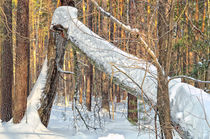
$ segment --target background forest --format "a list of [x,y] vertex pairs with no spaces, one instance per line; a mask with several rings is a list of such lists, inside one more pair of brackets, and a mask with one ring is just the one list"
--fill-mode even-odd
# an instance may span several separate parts
[[[158,34],[159,26],[158,18],[162,16],[158,12],[161,8],[156,0],[95,0],[101,7],[123,23],[130,26],[132,28],[136,28],[140,30],[140,34],[132,34],[114,22],[97,9],[90,0],[75,0],[75,6],[78,10],[78,19],[91,29],[94,32],[112,43],[120,49],[152,63],[153,59],[148,54],[139,38],[142,37],[151,49],[159,59],[167,74],[171,77],[181,75],[185,75],[199,80],[210,81],[210,0],[168,0],[163,4],[165,11],[165,16],[168,18],[164,22],[170,23],[165,25],[168,30],[160,38]],[[29,6],[23,0],[19,0],[22,5],[16,0],[1,0],[0,7],[0,67],[0,91],[1,111],[8,110],[11,116],[5,115],[1,112],[0,117],[3,121],[9,121],[12,116],[15,123],[20,122],[22,113],[18,113],[21,109],[25,109],[26,105],[21,108],[17,103],[26,99],[34,85],[39,75],[43,63],[48,50],[50,33],[50,27],[53,13],[55,9],[61,5],[60,0],[29,0]],[[127,117],[130,122],[134,124],[143,119],[147,120],[144,114],[151,110],[146,108],[144,109],[144,103],[136,97],[130,94],[118,85],[113,83],[109,76],[103,72],[98,70],[84,54],[78,51],[76,53],[71,45],[68,45],[64,56],[63,71],[73,71],[76,75],[69,74],[60,74],[57,90],[57,95],[55,101],[56,104],[62,104],[69,108],[71,103],[72,108],[85,112],[89,111],[95,114],[97,110],[106,109],[109,114],[109,117],[114,119],[114,112],[119,103],[124,103],[127,107]],[[183,78],[182,81],[204,90],[208,93],[210,90],[209,84],[197,82]],[[167,47],[161,48],[158,41],[165,38],[165,43],[169,44]],[[25,86],[25,96],[17,96],[17,91],[21,91],[22,86]],[[25,12],[28,12],[28,16],[24,17],[16,16]],[[21,6],[27,7],[28,11],[21,11]],[[11,104],[5,105],[5,100]],[[28,31],[24,32],[24,28],[28,28]],[[11,93],[4,94],[5,90]],[[88,128],[92,128],[89,125],[85,123]],[[77,108],[76,101],[80,104]],[[10,105],[10,109],[4,107]],[[23,27],[18,27],[20,23]],[[21,47],[22,43],[26,44]]]

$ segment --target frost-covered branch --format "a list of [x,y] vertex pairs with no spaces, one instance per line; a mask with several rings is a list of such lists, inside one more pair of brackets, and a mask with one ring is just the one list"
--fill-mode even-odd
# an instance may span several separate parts
[[68,71],[66,71],[62,70],[58,63],[57,64],[57,68],[60,73],[69,74],[74,74],[74,72]]
[[112,13],[106,12],[102,7],[101,8],[95,0],[91,0],[94,5],[95,5],[97,9],[101,11],[104,15],[108,17],[119,26],[125,30],[129,32],[132,32],[137,34],[140,33],[139,29],[135,28],[131,28],[130,26],[124,24],[117,19],[113,16],[110,14]]

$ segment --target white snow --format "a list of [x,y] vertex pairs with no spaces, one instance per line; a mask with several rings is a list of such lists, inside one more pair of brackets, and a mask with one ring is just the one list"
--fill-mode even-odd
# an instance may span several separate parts
[[[124,52],[117,48],[112,44],[108,42],[91,31],[77,19],[77,9],[72,7],[58,7],[53,16],[52,24],[60,24],[67,28],[68,28],[68,35],[70,40],[83,52],[90,58],[103,70],[110,75],[114,72],[114,77],[118,83],[122,84],[127,87],[135,89],[134,90],[133,94],[138,95],[142,92],[138,86],[140,86],[153,103],[156,103],[157,88],[156,73],[157,73],[156,69],[153,65],[130,54]],[[28,138],[55,139],[69,138],[78,139],[113,139],[111,138],[127,139],[140,138],[151,139],[155,138],[154,133],[141,132],[138,136],[138,131],[137,127],[133,126],[119,113],[115,113],[116,117],[115,120],[111,120],[106,123],[103,130],[99,131],[89,131],[83,128],[75,130],[72,124],[73,114],[72,116],[73,111],[69,107],[64,109],[67,111],[65,113],[69,122],[63,119],[58,119],[61,117],[64,107],[54,105],[48,129],[44,127],[40,121],[37,111],[40,104],[41,93],[46,81],[47,61],[46,59],[41,72],[41,73],[29,97],[28,96],[27,110],[26,114],[20,124],[13,124],[12,120],[7,123],[0,123],[0,139],[24,139]],[[202,90],[181,82],[181,81],[177,79],[170,81],[169,86],[171,113],[171,117],[185,129],[186,132],[187,130],[194,139],[210,139],[210,129],[209,125],[210,121],[210,95],[206,93]],[[114,67],[115,66],[121,70],[121,73]],[[128,77],[128,76],[134,80],[132,82]],[[81,124],[76,125],[81,127]],[[138,84],[137,86],[134,81]]]
[[51,139],[64,138],[63,135],[55,133],[51,131],[50,131],[46,128],[44,126],[41,122],[37,111],[40,103],[41,93],[44,86],[45,86],[47,69],[47,60],[46,58],[41,71],[41,72],[38,79],[31,92],[30,95],[27,100],[27,110],[25,115],[20,124],[13,124],[11,118],[11,121],[7,123],[0,123],[0,138],[3,139],[30,139],[28,138],[37,139]]
[[[90,58],[102,69],[106,71],[110,76],[114,71],[114,78],[118,80],[118,83],[122,84],[127,87],[135,89],[135,93],[136,92],[140,94],[141,92],[140,88],[133,82],[135,82],[140,86],[153,103],[156,103],[157,87],[157,82],[156,67],[149,63],[123,51],[119,49],[112,44],[100,37],[94,33],[77,19],[77,9],[72,7],[60,7],[56,9],[53,17],[52,24],[60,24],[67,28],[68,28],[68,36],[71,41],[83,52]],[[209,95],[202,90],[196,88],[188,84],[182,83],[178,80],[172,80],[169,84],[169,92],[171,104],[171,115],[173,119],[177,122],[185,129],[189,132],[192,137],[197,138],[206,138],[210,137],[210,128],[208,123],[210,123],[210,110],[209,108],[210,104]],[[115,65],[122,72],[120,72],[112,65]],[[128,77],[133,78],[132,82]],[[128,76],[125,75],[125,72]]]

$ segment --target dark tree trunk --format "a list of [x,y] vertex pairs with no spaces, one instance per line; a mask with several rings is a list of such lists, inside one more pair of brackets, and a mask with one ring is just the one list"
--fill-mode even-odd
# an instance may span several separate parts
[[67,42],[67,39],[62,37],[60,34],[55,31],[52,31],[51,29],[50,34],[49,42],[47,60],[48,58],[48,64],[47,79],[46,84],[44,90],[42,94],[43,95],[41,101],[41,106],[38,111],[40,116],[40,118],[43,124],[47,127],[49,120],[52,106],[55,98],[58,82],[59,77],[59,73],[58,69],[57,64],[62,68],[65,51],[65,47]]
[[[93,83],[93,67],[91,63],[89,62],[88,61],[88,66],[89,66],[88,70],[87,81],[87,85],[86,100],[86,105],[88,110],[91,111],[91,101],[93,86],[92,87]],[[89,3],[87,3],[88,7],[88,11],[87,11],[89,16],[88,17],[88,26],[91,30],[93,26],[92,23],[92,19],[93,19],[92,15],[93,7],[90,1],[91,0],[86,1]]]
[[132,123],[137,123],[138,122],[138,118],[137,103],[137,97],[134,96],[128,93],[128,120]]
[[17,21],[16,48],[16,54],[15,73],[15,84],[14,101],[14,105],[13,122],[15,123],[19,123],[22,119],[24,115],[26,109],[27,101],[27,97],[29,90],[29,67],[30,62],[29,57],[30,52],[29,45],[29,32],[28,28],[29,22],[29,1],[27,0],[18,0],[17,9]]
[[[3,10],[6,16],[7,17],[1,17],[5,23],[3,27],[3,34],[5,34],[5,38],[3,39],[2,46],[2,75],[2,84],[1,93],[2,91],[1,98],[1,120],[4,122],[8,122],[12,117],[12,93],[13,75],[13,59],[12,50],[13,52],[12,45],[12,0],[5,0],[3,4]],[[5,25],[7,24],[7,26]],[[7,23],[6,22],[7,20]]]
[[[117,103],[121,102],[121,91],[119,85],[116,85],[115,87],[116,91],[117,101]],[[137,99],[136,98],[136,100],[137,100]]]
[[[46,84],[44,90],[42,94],[41,106],[38,111],[42,123],[47,127],[49,122],[51,110],[56,94],[57,87],[58,83],[59,75],[58,67],[59,65],[61,69],[64,61],[65,47],[67,43],[67,38],[63,37],[63,33],[67,34],[66,33],[67,30],[65,29],[60,25],[55,25],[53,28],[53,30],[50,30],[50,34],[48,50],[48,56],[47,54],[48,60],[48,64],[47,79]],[[74,4],[73,0],[64,0],[62,1],[61,2],[61,6],[66,6],[71,5],[69,6],[74,6]],[[58,29],[59,27],[59,31]]]
[[[128,94],[128,116],[129,122],[130,120],[133,124],[134,123],[138,122],[138,118],[137,103],[137,97],[134,96],[129,93]],[[134,6],[134,1],[129,1],[129,18],[130,24],[136,24],[136,20],[135,13],[136,12]],[[129,47],[129,53],[134,54],[132,55],[136,55],[136,45],[134,43],[130,43],[129,45],[130,49]],[[131,36],[134,37],[136,36]]]
[[109,96],[108,98],[109,91],[109,87],[108,76],[105,75],[107,74],[103,73],[102,76],[102,87],[101,85],[102,89],[102,108],[107,110],[108,112],[109,110]]

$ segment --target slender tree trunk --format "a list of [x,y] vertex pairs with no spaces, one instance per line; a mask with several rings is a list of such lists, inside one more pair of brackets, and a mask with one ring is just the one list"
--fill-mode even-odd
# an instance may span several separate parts
[[[109,96],[108,98],[109,92],[109,85],[110,83],[107,75],[104,72],[100,75],[102,75],[101,79],[102,83],[101,81],[102,98],[102,108],[107,109],[105,110],[109,111]],[[109,37],[107,30],[109,26],[108,25],[108,21],[109,21],[106,16],[101,15],[101,21],[100,19],[101,23],[100,22],[101,26],[101,30],[104,38],[108,39]],[[109,9],[108,5],[109,1],[110,0],[102,0],[102,7],[105,9]]]
[[[171,67],[168,65],[169,67],[166,67],[167,63],[169,63],[167,60],[169,60],[170,56],[168,56],[169,53],[164,50],[170,50],[171,44],[170,40],[168,40],[168,44],[164,36],[166,32],[168,32],[167,36],[170,38],[171,31],[169,31],[170,29],[170,25],[171,25],[170,21],[171,20],[166,18],[166,9],[165,4],[167,4],[168,0],[160,0],[158,4],[159,7],[158,12],[158,35],[159,39],[158,43],[159,47],[159,62],[164,69],[165,69],[166,73],[163,74],[163,72],[160,68],[158,71],[158,82],[157,101],[157,105],[161,130],[164,135],[166,139],[172,139],[172,130],[170,116],[170,108],[168,83],[167,82],[168,72],[167,68]],[[169,12],[172,14],[173,10]],[[165,27],[168,26],[169,24],[169,27]]]
[[[196,0],[196,4],[195,15],[195,23],[196,21],[195,25],[198,26],[199,22],[199,0]],[[197,69],[198,59],[199,61],[198,56],[198,52],[196,51],[194,51],[194,57],[193,55],[194,63],[194,64],[196,67]],[[195,41],[198,41],[199,39],[199,33],[196,33],[195,36]],[[199,87],[199,83],[197,82],[195,82],[194,85],[195,87]],[[195,78],[198,78],[198,72],[195,73]]]
[[128,120],[132,123],[137,123],[138,122],[138,118],[137,103],[137,97],[134,96],[128,93]]
[[15,78],[17,82],[15,82],[14,104],[13,122],[15,123],[19,123],[22,119],[24,115],[26,109],[27,101],[27,95],[29,92],[29,74],[30,60],[29,53],[30,55],[29,42],[29,32],[28,28],[29,20],[29,1],[27,0],[18,0],[17,9],[17,22],[16,49],[16,53],[15,74]]
[[[88,110],[91,111],[91,101],[93,86],[93,67],[91,63],[89,62],[88,61],[88,66],[89,66],[88,70],[87,81],[87,85],[86,100],[86,105]],[[87,5],[88,9],[87,7],[88,17],[88,26],[91,30],[93,27],[92,22],[93,18],[92,15],[93,7],[91,2],[89,1],[91,0],[87,0]]]
[[3,3],[3,10],[5,14],[6,17],[0,17],[3,19],[4,23],[3,29],[3,33],[5,36],[2,43],[2,63],[1,61],[2,69],[2,77],[1,98],[1,119],[4,123],[5,122],[9,121],[12,117],[12,93],[13,75],[13,56],[12,51],[13,53],[12,40],[12,0],[5,0]]
[[109,98],[108,96],[109,92],[109,88],[108,90],[109,86],[108,78],[105,73],[103,73],[102,78],[102,87],[101,85],[102,89],[102,108],[107,109],[105,110],[109,111]]
[[[134,96],[129,93],[128,94],[128,117],[129,121],[131,121],[133,123],[137,123],[138,121],[138,117],[137,102],[137,97]],[[134,6],[134,4],[135,6],[134,1],[129,1],[129,20],[130,24],[134,24],[136,23],[135,12],[136,11]],[[133,43],[129,43],[129,53],[136,55],[136,45]],[[135,36],[131,36],[134,38],[135,38]]]

